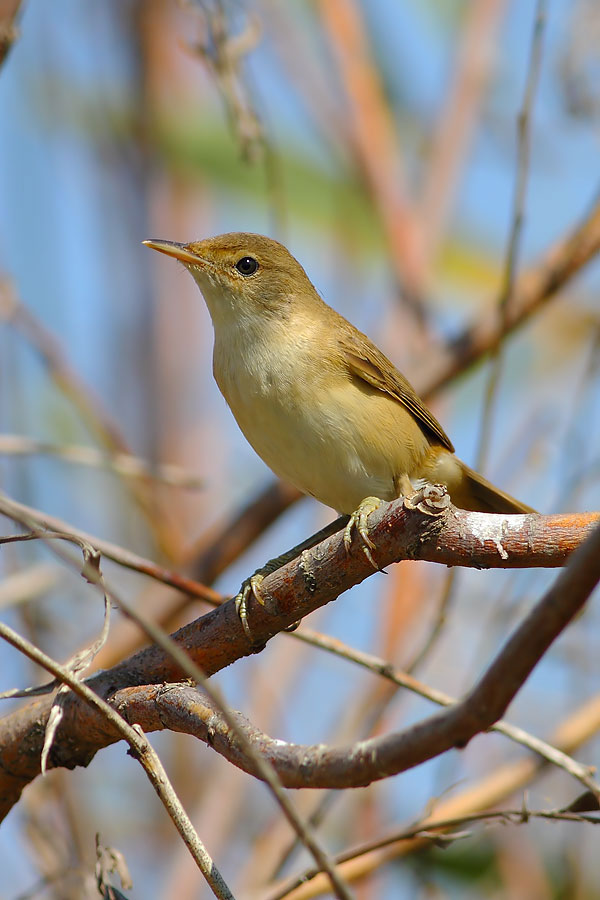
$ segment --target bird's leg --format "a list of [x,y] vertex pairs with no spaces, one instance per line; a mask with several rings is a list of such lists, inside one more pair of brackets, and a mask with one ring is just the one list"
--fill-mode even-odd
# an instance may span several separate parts
[[[261,606],[266,605],[260,586],[265,577],[299,556],[302,552],[315,546],[323,540],[339,531],[349,520],[349,516],[345,515],[340,517],[297,545],[281,555],[269,560],[251,576],[244,580],[235,599],[235,607],[245,633],[250,641],[254,641],[248,621],[248,605],[251,595]],[[298,623],[295,623],[284,630],[292,631],[297,627]]]
[[[363,552],[374,569],[378,571],[383,571],[374,558],[372,552],[376,547],[369,534],[368,517],[383,503],[380,498],[370,496],[362,500],[357,508],[351,515],[344,531],[344,543],[347,554],[349,552],[352,542],[352,532],[355,527],[362,542]],[[408,497],[414,494],[414,488],[409,478],[405,473],[394,477],[394,497]]]
[[381,504],[382,500],[376,497],[367,497],[360,502],[358,508],[351,514],[344,531],[344,545],[347,553],[349,553],[353,538],[352,532],[355,528],[362,542],[362,548],[365,555],[375,570],[380,571],[380,568],[373,557],[372,552],[376,546],[369,536],[368,521],[369,515],[377,509]]

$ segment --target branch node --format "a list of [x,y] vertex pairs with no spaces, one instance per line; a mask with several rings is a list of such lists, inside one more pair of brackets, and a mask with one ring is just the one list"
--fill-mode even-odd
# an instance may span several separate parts
[[308,550],[304,550],[300,555],[299,568],[306,586],[306,588],[311,594],[315,593],[318,585],[313,571],[311,570],[312,556]]
[[451,500],[446,486],[442,484],[435,484],[425,483],[410,497],[404,497],[404,505],[406,509],[411,510],[417,509],[422,513],[429,516],[438,516],[451,507]]

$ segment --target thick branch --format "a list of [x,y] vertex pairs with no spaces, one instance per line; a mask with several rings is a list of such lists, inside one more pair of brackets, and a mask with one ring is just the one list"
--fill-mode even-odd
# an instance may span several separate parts
[[[371,516],[371,533],[377,545],[377,558],[382,566],[403,558],[421,558],[462,565],[508,567],[561,565],[570,553],[589,534],[599,514],[569,516],[503,516],[469,513],[448,506],[432,516],[432,507],[421,504],[426,513],[407,501],[398,500],[384,506]],[[254,637],[262,643],[298,619],[329,601],[373,573],[357,540],[348,557],[339,532],[265,579],[263,586],[267,605],[250,604],[250,621]],[[52,700],[45,698],[4,718],[0,727],[0,813],[5,813],[17,799],[23,787],[38,774],[44,726]],[[251,651],[231,601],[178,631],[174,637],[209,676]],[[118,738],[102,717],[71,696],[65,707],[64,718],[49,765],[72,767],[87,764],[98,750]],[[181,671],[165,653],[153,645],[87,682],[100,696],[118,703],[126,697],[117,693],[135,686],[181,680]],[[423,747],[466,742],[476,731],[488,726],[502,713],[497,710],[504,700],[496,698],[494,718],[482,725],[479,712],[467,720],[451,725],[417,726],[414,735],[403,738],[402,765],[415,765]],[[354,755],[355,775],[345,771],[343,779],[359,778],[368,762],[362,751]],[[538,629],[532,646],[538,647],[545,629]],[[576,602],[577,592],[569,589],[567,601]],[[392,756],[397,767],[394,746],[381,751]],[[513,674],[504,679],[509,686],[514,684]],[[476,696],[472,702],[480,709],[481,699]],[[522,668],[514,667],[524,679]]]
[[[583,605],[600,578],[600,526],[582,545],[554,585],[518,628],[472,691],[459,703],[420,722],[403,732],[370,739],[348,747],[306,746],[289,744],[267,737],[238,715],[236,721],[256,748],[271,762],[286,787],[341,788],[365,785],[415,766],[454,747],[464,747],[473,736],[487,729],[497,721],[547,649]],[[194,734],[216,748],[238,766],[256,775],[255,767],[242,750],[218,711],[200,692],[190,686],[162,685],[123,689],[114,693],[110,701],[126,719],[140,724],[145,731],[167,728]],[[68,738],[56,747],[52,761],[54,765],[73,766],[89,760],[95,751],[93,745],[114,742],[118,737],[107,722],[78,704],[73,697],[66,724]],[[1,760],[6,774],[2,781],[5,810],[17,799],[19,788],[17,779],[11,784],[9,771],[19,771],[22,781],[25,766],[29,766],[34,777],[37,763],[36,730],[42,727],[38,717],[16,747],[14,733],[12,747],[5,747]],[[82,745],[85,739],[88,746],[88,758],[82,760]],[[76,729],[72,713],[78,712]]]
[[[596,527],[584,545],[580,547],[552,587],[516,630],[479,681],[463,700],[444,712],[433,715],[403,732],[370,739],[348,747],[332,748],[325,745],[304,746],[289,744],[269,738],[239,717],[238,722],[252,741],[268,758],[286,787],[339,788],[362,786],[406,770],[454,747],[464,747],[473,736],[491,727],[502,715],[535,666],[556,638],[584,604],[600,579],[600,527]],[[165,689],[146,688],[151,692],[152,717],[144,722],[144,727],[168,727],[180,731],[193,731],[246,771],[255,774],[253,764],[240,751],[218,712],[193,689],[177,689],[177,703],[160,703],[165,696]],[[119,694],[121,714],[128,705],[126,691]],[[139,702],[142,698],[139,690],[131,693]],[[205,732],[204,736],[197,732],[199,722]]]

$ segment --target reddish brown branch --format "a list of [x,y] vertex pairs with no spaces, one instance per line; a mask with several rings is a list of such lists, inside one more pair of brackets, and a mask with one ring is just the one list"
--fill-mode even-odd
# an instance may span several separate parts
[[[383,566],[401,558],[421,558],[462,565],[509,567],[560,565],[577,545],[589,534],[600,515],[506,517],[464,512],[449,506],[433,515],[431,506],[422,506],[425,512],[401,500],[384,506],[371,516],[371,533],[377,545],[377,558]],[[341,533],[337,533],[263,581],[266,605],[251,604],[250,621],[255,638],[262,643],[293,622],[329,601],[373,573],[357,541],[347,557]],[[45,698],[4,718],[0,726],[0,812],[6,812],[16,800],[24,786],[38,774],[43,728],[51,701]],[[231,601],[177,632],[175,638],[208,676],[251,651]],[[50,765],[71,767],[87,764],[99,749],[117,739],[103,718],[72,696],[66,706],[58,741]],[[87,682],[102,697],[129,702],[132,687],[181,680],[181,671],[165,653],[153,645]],[[383,743],[377,759],[385,772],[398,765],[413,765],[425,758],[422,747],[444,746],[444,742],[462,743],[470,738],[469,728],[488,727],[491,721],[481,726],[481,698],[475,693],[472,700],[476,713],[468,706],[462,719],[441,725],[434,716],[432,726],[419,726],[402,740],[401,757],[396,757],[396,745]],[[582,590],[569,566],[568,608],[560,605],[558,614],[552,612],[554,600],[550,598],[546,629],[539,627],[533,645],[540,653],[562,626],[564,615],[571,616]],[[342,778],[360,778],[368,759],[360,752]],[[494,695],[493,720],[499,717],[496,710],[504,701],[506,690],[499,698]],[[506,689],[514,690],[514,677],[506,676]],[[532,658],[531,652],[523,658],[533,666]],[[591,578],[595,569],[592,564],[586,576]],[[516,670],[523,674],[523,661]]]
[[469,151],[476,128],[491,70],[495,61],[494,47],[497,43],[507,4],[506,0],[469,0],[466,6],[453,68],[449,76],[447,90],[441,100],[439,114],[432,137],[430,156],[427,164],[420,217],[424,255],[429,265],[434,256],[440,237],[442,237],[455,195],[460,187],[463,170],[469,159]]
[[[403,732],[374,738],[349,747],[301,746],[274,740],[260,732],[238,714],[235,721],[275,768],[283,784],[289,787],[343,788],[363,785],[408,769],[454,747],[464,747],[473,736],[487,729],[498,720],[547,649],[583,605],[600,578],[600,526],[575,553],[554,585],[518,628],[478,683],[462,702],[415,725]],[[111,691],[106,673],[90,682],[97,689],[102,685],[104,694],[112,694],[111,702],[128,721],[139,723],[145,731],[167,728],[193,734],[208,743],[245,771],[256,774],[254,765],[243,752],[217,709],[197,689],[187,685],[148,686]],[[98,747],[118,739],[108,722],[72,698],[62,733],[63,739],[54,750],[52,764],[71,767],[88,762]],[[31,778],[36,774],[42,716],[30,706],[20,717],[29,720],[28,734],[10,732],[11,722],[18,724],[19,714],[5,719],[12,741],[10,747],[5,743],[1,758],[3,773],[1,784],[5,811],[18,797],[27,767]]]
[[328,0],[318,4],[324,35],[329,41],[339,77],[346,95],[351,144],[363,179],[378,212],[390,251],[390,259],[400,282],[413,300],[421,294],[425,280],[418,224],[405,182],[400,149],[390,108],[385,96],[378,69],[371,52],[359,5],[353,0]]
[[15,23],[20,10],[21,0],[1,0],[0,5],[0,66],[3,64],[14,43],[18,36],[18,30]]
[[[171,631],[180,624],[180,617],[193,600],[202,600],[216,606],[222,598],[209,588],[216,578],[233,562],[291,505],[303,496],[297,489],[283,482],[274,480],[269,487],[243,507],[233,513],[206,532],[185,555],[182,565],[191,572],[193,581],[139,557],[136,562],[143,564],[145,573],[180,589],[177,593],[155,592],[146,597],[143,610],[147,617]],[[145,642],[136,625],[122,618],[112,632],[110,644],[106,645],[99,660],[101,668],[108,668],[139,649]]]
[[0,496],[0,513],[19,522],[26,523],[35,522],[40,529],[69,534],[90,544],[105,557],[124,567],[148,576],[164,584],[184,592],[190,596],[214,605],[220,604],[223,597],[209,587],[162,566],[125,548],[87,533],[74,527],[60,518],[43,513],[36,509],[2,496]]
[[[500,718],[533,669],[553,642],[583,605],[600,579],[600,527],[596,527],[588,539],[578,550],[552,587],[517,629],[479,681],[461,702],[441,713],[434,715],[401,733],[374,738],[349,747],[334,748],[318,745],[309,747],[289,744],[269,738],[238,716],[238,723],[274,766],[284,785],[290,787],[344,788],[364,785],[415,766],[453,747],[464,747],[473,736],[490,727]],[[136,690],[130,692],[137,697],[136,713],[145,719],[142,727],[166,727],[195,733],[241,768],[255,774],[253,765],[240,751],[217,710],[194,689],[176,687],[176,702],[162,702],[167,695],[163,689],[149,689],[151,703]],[[122,714],[132,715],[126,690],[119,707]],[[140,701],[152,714],[146,720]]]

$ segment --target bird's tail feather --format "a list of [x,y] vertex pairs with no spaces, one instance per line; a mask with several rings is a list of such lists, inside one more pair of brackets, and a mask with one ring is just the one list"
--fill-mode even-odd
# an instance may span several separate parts
[[465,508],[475,511],[511,514],[516,513],[532,513],[536,511],[527,505],[522,503],[493,485],[477,472],[459,460],[462,473],[461,485],[456,492],[456,496],[451,495],[454,503],[459,506],[464,504]]

